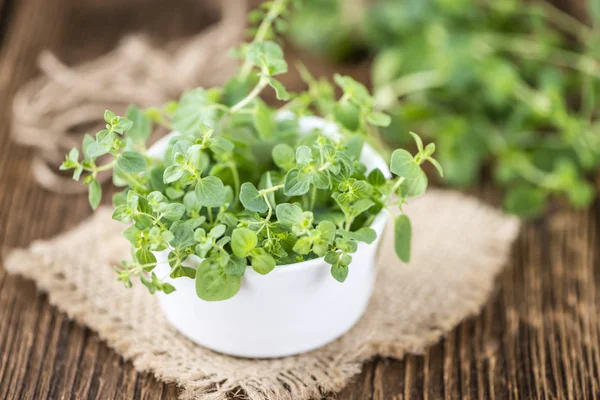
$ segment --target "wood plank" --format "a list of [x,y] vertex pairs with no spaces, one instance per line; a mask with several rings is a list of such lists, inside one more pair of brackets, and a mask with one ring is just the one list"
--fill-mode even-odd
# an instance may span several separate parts
[[[342,399],[441,399],[598,398],[600,391],[600,326],[599,322],[600,248],[600,207],[598,203],[587,212],[561,211],[526,227],[518,242],[510,265],[498,280],[498,290],[479,317],[465,321],[442,341],[421,356],[410,356],[404,361],[376,359],[366,364],[362,372],[340,394],[327,397]],[[96,335],[72,322],[48,304],[47,297],[36,295],[32,282],[8,276],[0,267],[0,398],[17,399],[65,398],[84,399],[172,399],[177,397],[176,385],[164,385],[148,374],[141,374],[110,350]],[[143,28],[161,38],[188,34],[214,19],[214,13],[202,11],[198,1],[180,1],[170,12],[159,12],[165,7],[154,1],[143,14],[132,9],[118,17],[103,40],[106,18],[125,7],[92,11],[73,6],[78,0],[51,2],[44,0],[0,0],[0,25],[0,122],[9,120],[10,97],[20,85],[36,73],[35,60],[38,52],[47,47],[54,49],[69,62],[89,58],[112,47],[125,30]],[[49,237],[75,224],[90,213],[84,196],[68,200],[43,191],[32,181],[29,171],[31,152],[9,142],[8,127],[5,121],[0,128],[0,249],[25,245],[34,239]],[[497,204],[499,200],[496,192],[485,185],[476,191],[477,195]],[[322,74],[328,74],[331,68],[324,65]],[[126,27],[119,27],[129,18],[133,18]]]

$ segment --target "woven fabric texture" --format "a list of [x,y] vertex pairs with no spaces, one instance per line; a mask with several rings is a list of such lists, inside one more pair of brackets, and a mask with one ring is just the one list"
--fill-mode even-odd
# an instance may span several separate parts
[[339,391],[360,369],[363,362],[377,355],[400,358],[408,352],[418,353],[437,341],[463,319],[478,312],[494,287],[494,279],[508,259],[512,244],[518,234],[520,222],[472,198],[450,191],[430,190],[427,194],[411,202],[405,210],[411,217],[413,228],[412,261],[408,266],[398,261],[394,253],[392,230],[387,228],[380,250],[376,288],[366,313],[356,326],[335,342],[309,353],[280,359],[264,360],[240,359],[219,354],[195,344],[177,333],[167,322],[160,310],[156,299],[140,284],[126,290],[118,281],[112,267],[129,256],[129,244],[121,235],[123,224],[112,221],[110,209],[102,208],[91,218],[74,229],[51,240],[34,242],[28,249],[12,251],[5,263],[8,271],[34,280],[40,290],[48,294],[50,302],[72,318],[96,331],[109,345],[141,371],[150,371],[160,380],[177,383],[181,389],[181,399],[225,399],[234,394],[253,400],[297,400],[317,397],[327,392]]

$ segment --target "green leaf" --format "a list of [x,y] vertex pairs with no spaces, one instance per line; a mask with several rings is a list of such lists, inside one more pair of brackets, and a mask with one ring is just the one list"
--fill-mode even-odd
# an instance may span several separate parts
[[229,275],[221,268],[211,264],[210,260],[205,259],[196,270],[195,284],[197,296],[201,299],[207,301],[220,301],[228,299],[232,297],[239,291],[241,283],[241,277]]
[[277,219],[281,225],[287,229],[291,229],[291,227],[295,224],[301,223],[303,218],[303,211],[301,207],[295,204],[283,203],[276,206],[276,213]]
[[293,148],[287,144],[279,143],[273,148],[272,153],[273,160],[276,165],[281,168],[287,170],[293,168],[294,164],[295,153]]
[[276,121],[273,114],[269,108],[261,101],[255,101],[255,108],[253,118],[254,125],[260,137],[264,139],[272,137],[275,131],[276,125]]
[[391,172],[406,179],[402,185],[403,191],[403,195],[410,196],[416,196],[421,194],[427,189],[427,178],[420,166],[414,159],[412,155],[408,151],[401,149],[397,149],[392,154],[390,168]]
[[145,143],[151,135],[152,131],[152,123],[150,119],[145,115],[144,111],[140,109],[134,105],[130,105],[127,110],[126,115],[127,119],[131,120],[133,124],[127,135],[130,138],[136,143]]
[[359,128],[360,124],[360,108],[349,100],[345,99],[335,104],[334,109],[334,115],[337,122],[338,122],[347,129],[354,132]]
[[139,263],[143,265],[144,264],[149,264],[144,267],[144,271],[148,272],[152,271],[155,267],[157,262],[156,258],[152,252],[148,249],[144,248],[140,248],[136,253],[136,257]]
[[250,253],[256,246],[258,241],[257,236],[255,232],[249,229],[245,228],[235,228],[232,233],[231,247],[234,254],[239,257],[243,258],[247,257]]
[[348,275],[349,270],[347,265],[343,265],[340,263],[336,263],[331,266],[331,271],[330,269],[331,274],[336,280],[340,282],[344,282],[346,279]]
[[283,51],[279,45],[271,41],[257,41],[249,44],[246,49],[246,57],[247,61],[260,68],[266,73],[271,76],[273,76],[287,72],[287,64],[284,59]]
[[376,187],[380,187],[384,185],[386,183],[386,179],[380,169],[376,168],[369,173],[369,174],[367,178],[368,183]]
[[196,197],[199,204],[206,207],[217,207],[222,206],[225,200],[226,190],[222,181],[218,178],[214,176],[207,176],[197,182],[195,190]]
[[303,178],[298,169],[291,169],[287,174],[285,179],[284,188],[284,194],[287,196],[300,196],[308,192],[310,188],[310,181]]
[[108,153],[110,151],[110,147],[99,143],[95,141],[90,143],[89,143],[86,148],[86,157],[92,158],[96,158]]
[[544,212],[547,201],[547,196],[546,192],[538,188],[523,186],[519,186],[509,190],[504,200],[504,207],[510,212],[516,214],[525,219],[531,219],[539,217]]
[[244,275],[247,266],[245,258],[241,258],[230,256],[227,264],[223,268],[228,275],[240,277]]
[[340,253],[333,251],[329,251],[325,254],[324,259],[324,261],[329,264],[337,264],[339,260],[340,256]]
[[315,231],[319,234],[319,237],[328,242],[332,242],[335,238],[336,231],[336,227],[334,223],[330,221],[323,221],[318,224]]
[[116,117],[116,123],[112,125],[114,131],[120,134],[123,134],[131,129],[133,125],[132,121],[124,117]]
[[185,212],[185,206],[180,203],[171,203],[166,205],[164,209],[161,211],[162,217],[170,221],[174,221],[178,220],[182,218]]
[[302,167],[303,166],[311,162],[312,158],[312,152],[309,146],[300,146],[296,149],[296,153],[295,155],[297,164]]
[[307,236],[302,236],[304,237],[299,238],[293,247],[293,251],[299,254],[304,255],[308,254],[311,250],[312,244],[312,240],[311,238]]
[[386,127],[390,125],[391,121],[391,117],[388,115],[384,113],[380,112],[373,112],[367,115],[367,122],[368,122],[372,125],[382,127]]
[[209,107],[212,103],[209,98],[206,89],[199,88],[185,92],[182,96],[172,119],[173,128],[178,132],[190,136],[197,134],[205,126],[210,126],[214,125],[214,120],[217,114],[214,108]]
[[144,157],[139,153],[132,151],[126,151],[118,156],[117,161],[117,166],[125,173],[132,174],[137,173],[144,172],[146,168],[146,161]]
[[400,259],[406,263],[410,262],[411,252],[411,244],[412,230],[410,221],[407,215],[403,214],[395,218],[394,227],[394,245],[396,253]]
[[[84,136],[82,143],[82,149],[83,153],[86,158],[94,158],[88,154],[88,147],[93,143],[95,142],[94,138],[88,134],[86,133]],[[76,159],[77,161],[77,156]]]
[[104,120],[109,124],[113,124],[111,123],[115,122],[116,118],[115,114],[111,111],[109,110],[105,110],[104,115]]
[[114,210],[112,215],[112,219],[119,221],[124,223],[129,221],[131,218],[131,214],[129,208],[124,204],[117,206]]
[[173,238],[169,243],[175,248],[182,249],[194,245],[194,232],[192,228],[187,224],[179,224],[172,230]]
[[95,178],[89,183],[88,192],[88,199],[91,206],[93,210],[97,209],[100,203],[102,195],[102,189],[100,184]]
[[184,175],[185,171],[179,166],[175,165],[171,165],[164,170],[163,175],[163,181],[166,185],[167,184],[174,182],[178,180]]
[[267,80],[269,84],[274,90],[276,94],[276,98],[279,100],[284,101],[288,100],[291,96],[290,95],[285,88],[282,83],[275,79],[271,77],[268,77]]
[[248,182],[242,184],[239,197],[242,204],[246,209],[250,211],[262,213],[267,212],[268,206],[264,198],[252,183]]
[[335,83],[343,90],[344,94],[348,95],[354,102],[362,106],[371,106],[372,100],[368,90],[364,85],[356,81],[348,76],[342,76],[338,74],[334,74],[334,79]]
[[251,264],[253,269],[258,273],[262,275],[266,275],[274,269],[276,263],[274,258],[269,254],[262,248],[255,248],[251,254],[252,260]]
[[340,230],[339,233],[344,237],[369,244],[373,243],[377,237],[377,233],[371,228],[364,227],[354,232]]

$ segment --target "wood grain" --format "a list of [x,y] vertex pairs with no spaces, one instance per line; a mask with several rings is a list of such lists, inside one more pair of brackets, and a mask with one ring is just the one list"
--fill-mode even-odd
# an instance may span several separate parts
[[[594,399],[600,397],[599,253],[600,245],[600,206],[597,202],[592,209],[585,211],[556,210],[543,220],[526,226],[515,247],[511,263],[498,280],[497,291],[478,317],[464,321],[440,343],[421,355],[408,356],[404,361],[380,359],[372,360],[344,391],[329,398],[354,399]],[[50,237],[77,223],[90,214],[85,196],[69,199],[48,193],[34,184],[29,171],[31,154],[27,149],[16,146],[9,141],[10,98],[19,85],[36,74],[35,59],[41,50],[51,48],[68,63],[88,59],[112,48],[124,32],[144,29],[159,40],[191,34],[216,19],[216,14],[194,1],[175,2],[167,8],[161,1],[147,0],[142,8],[128,8],[124,1],[113,7],[86,7],[85,0],[0,0],[0,248],[5,255],[8,248],[28,245],[34,239]],[[31,282],[9,276],[0,268],[0,399],[174,399],[178,395],[176,386],[162,384],[147,374],[141,374],[107,347],[94,333],[72,322],[48,304],[45,296],[37,294]],[[474,193],[492,203],[498,203],[498,197],[490,185],[482,185]]]

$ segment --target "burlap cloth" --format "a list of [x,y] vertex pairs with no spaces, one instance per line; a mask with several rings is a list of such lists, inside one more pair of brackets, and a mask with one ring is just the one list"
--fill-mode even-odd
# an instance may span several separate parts
[[307,399],[341,389],[351,377],[359,372],[364,361],[376,355],[399,358],[408,352],[418,353],[437,341],[463,319],[478,312],[493,288],[494,279],[509,256],[511,245],[518,233],[519,222],[476,200],[454,192],[430,190],[426,195],[413,201],[406,208],[413,221],[413,260],[408,266],[397,261],[393,248],[393,238],[388,228],[380,250],[377,285],[366,314],[350,332],[331,344],[303,355],[271,360],[240,359],[218,354],[193,343],[171,328],[161,313],[156,299],[140,283],[127,290],[118,282],[112,267],[129,256],[129,244],[121,235],[123,225],[111,220],[111,210],[102,207],[93,217],[76,228],[51,240],[34,242],[28,250],[14,250],[5,261],[7,270],[34,280],[40,289],[48,294],[50,302],[72,318],[96,331],[117,353],[130,360],[139,371],[151,371],[161,381],[177,383],[181,388],[181,399],[225,399],[235,393],[250,399]]

